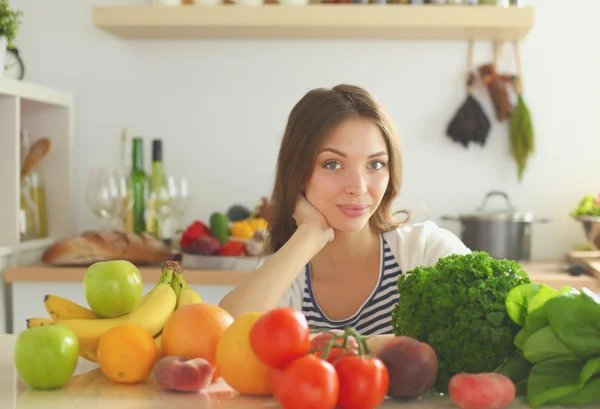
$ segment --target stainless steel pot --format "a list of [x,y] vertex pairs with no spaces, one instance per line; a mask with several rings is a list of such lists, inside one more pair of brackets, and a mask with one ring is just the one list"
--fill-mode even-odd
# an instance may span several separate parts
[[[551,220],[547,218],[535,219],[531,212],[517,212],[506,193],[501,191],[490,191],[486,195],[476,213],[453,216],[443,215],[441,220],[458,221],[462,223],[461,241],[473,251],[485,251],[492,257],[499,259],[505,258],[517,261],[529,261],[531,256],[532,223],[546,223]],[[493,196],[503,196],[506,202],[506,208],[498,211],[486,211],[487,200]]]

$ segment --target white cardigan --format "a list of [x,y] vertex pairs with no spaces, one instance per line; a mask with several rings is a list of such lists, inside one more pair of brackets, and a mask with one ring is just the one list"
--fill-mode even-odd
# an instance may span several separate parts
[[[441,258],[453,253],[460,254],[467,254],[472,251],[464,245],[458,237],[448,230],[439,227],[432,221],[423,222],[400,227],[392,231],[383,234],[402,272],[406,272],[418,266],[432,266]],[[284,294],[279,303],[278,307],[293,307],[301,311],[305,284],[305,268],[303,267],[292,284]]]

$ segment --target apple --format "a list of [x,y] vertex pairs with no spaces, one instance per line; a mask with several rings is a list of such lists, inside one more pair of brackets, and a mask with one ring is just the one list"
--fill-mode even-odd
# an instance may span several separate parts
[[110,318],[129,313],[137,306],[142,296],[143,288],[143,284],[141,275],[137,267],[129,261],[121,260],[112,260],[114,261],[99,262],[95,263],[88,268],[84,276],[83,283],[86,300],[93,311],[100,316],[106,318]]
[[20,333],[15,341],[14,354],[15,366],[20,377],[33,389],[55,389],[60,388],[66,384],[72,376],[78,361],[79,342],[76,336],[70,328],[61,324],[50,325],[27,329]]

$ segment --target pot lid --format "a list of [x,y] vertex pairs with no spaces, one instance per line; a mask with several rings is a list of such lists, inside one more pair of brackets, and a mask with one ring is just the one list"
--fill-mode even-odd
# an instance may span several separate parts
[[[518,221],[531,222],[534,218],[532,212],[517,212],[511,202],[507,194],[501,191],[489,191],[483,199],[482,205],[476,209],[476,213],[466,214],[460,214],[458,217],[459,220],[492,221],[496,220],[499,221]],[[504,196],[506,208],[495,210],[490,210],[486,208],[487,200],[493,196]]]

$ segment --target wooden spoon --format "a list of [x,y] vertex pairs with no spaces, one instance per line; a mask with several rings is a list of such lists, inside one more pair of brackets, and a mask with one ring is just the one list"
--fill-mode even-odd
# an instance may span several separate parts
[[44,159],[50,149],[51,145],[50,139],[46,137],[42,137],[35,141],[31,146],[29,150],[26,155],[22,168],[21,173],[21,179],[25,178],[31,171],[37,167],[40,162]]

